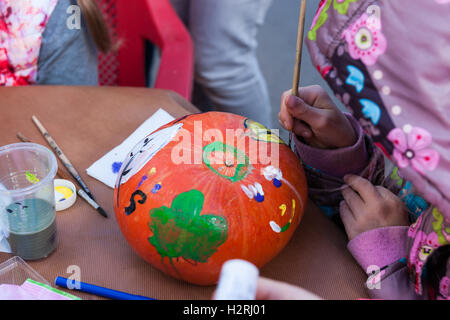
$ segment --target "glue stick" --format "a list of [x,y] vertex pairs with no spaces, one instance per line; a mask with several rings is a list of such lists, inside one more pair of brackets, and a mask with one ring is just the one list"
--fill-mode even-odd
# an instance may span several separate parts
[[256,295],[257,283],[259,275],[259,271],[257,267],[248,261],[237,259],[227,260],[222,267],[214,299],[217,300],[254,300]]

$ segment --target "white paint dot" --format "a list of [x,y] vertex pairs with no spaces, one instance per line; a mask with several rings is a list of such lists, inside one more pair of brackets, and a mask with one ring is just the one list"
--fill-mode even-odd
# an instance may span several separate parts
[[391,92],[391,90],[389,86],[383,86],[382,89],[382,93],[385,95],[389,95]]
[[373,75],[376,80],[381,80],[383,77],[383,72],[381,70],[378,70],[374,71]]
[[393,115],[396,115],[397,116],[401,114],[402,110],[402,108],[400,106],[396,105],[394,106],[393,106],[391,110],[392,110]]
[[408,124],[405,124],[403,127],[403,131],[408,134],[409,133],[410,133],[412,129],[412,125]]
[[281,228],[276,222],[272,221],[269,222],[271,223],[269,223],[271,227],[274,232],[279,233],[281,232]]

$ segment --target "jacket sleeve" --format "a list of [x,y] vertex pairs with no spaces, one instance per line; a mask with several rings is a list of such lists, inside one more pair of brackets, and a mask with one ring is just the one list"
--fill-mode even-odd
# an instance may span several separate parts
[[373,144],[370,138],[364,134],[362,129],[358,122],[350,115],[346,114],[357,136],[357,142],[353,145],[348,147],[336,149],[320,149],[311,147],[301,141],[298,137],[294,137],[296,153],[302,160],[308,183],[309,196],[328,216],[339,219],[339,204],[343,199],[341,192],[341,188],[344,184],[343,177],[347,174],[356,174],[368,179],[374,184],[382,184],[384,180],[384,155]]
[[404,226],[396,226],[375,229],[362,233],[349,242],[347,248],[366,273],[368,277],[366,285],[370,297],[374,299],[387,299],[391,300],[404,299],[423,299],[425,296],[420,296],[415,293],[414,286],[410,279],[410,275],[406,260],[407,252],[407,239],[408,227]]
[[[395,167],[389,175],[385,176],[385,159],[382,153],[363,132],[357,121],[350,115],[346,115],[351,122],[357,136],[357,142],[352,146],[344,148],[328,150],[312,148],[295,137],[297,155],[302,159],[308,181],[310,198],[328,215],[340,224],[339,209],[339,204],[342,200],[341,188],[344,183],[343,178],[346,174],[356,174],[364,177],[376,185],[382,185],[401,197],[411,214],[411,222],[424,211],[430,210],[428,204],[424,200],[413,193],[411,184],[401,178]],[[423,299],[424,297],[416,294],[410,276],[406,261],[407,252],[408,226],[395,226],[375,229],[362,233],[348,243],[348,249],[358,263],[368,275],[367,286],[369,294],[373,299]]]

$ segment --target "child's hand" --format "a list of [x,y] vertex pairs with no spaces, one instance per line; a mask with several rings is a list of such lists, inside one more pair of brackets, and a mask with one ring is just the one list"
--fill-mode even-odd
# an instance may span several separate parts
[[325,149],[332,148],[340,148],[350,146],[356,143],[357,137],[352,126],[346,117],[337,107],[332,101],[324,89],[317,85],[299,88],[299,94],[300,98],[292,95],[290,90],[283,93],[280,109],[279,118],[280,123],[286,130],[290,131],[303,138],[306,143],[312,146]]
[[340,203],[340,215],[348,236],[349,240],[351,240],[361,233],[374,229],[389,226],[407,226],[409,223],[404,203],[394,194],[384,187],[372,185],[369,181],[361,177],[353,175],[346,175],[343,180],[350,186],[341,191],[345,200]]
[[271,279],[260,277],[258,281],[256,296],[255,300],[320,300],[321,298],[314,294],[304,289],[284,282],[276,281]]

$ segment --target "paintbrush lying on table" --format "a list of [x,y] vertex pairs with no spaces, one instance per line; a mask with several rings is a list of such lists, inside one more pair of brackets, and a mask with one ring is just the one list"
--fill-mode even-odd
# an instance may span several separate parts
[[[107,217],[106,213],[93,199],[89,197],[85,191],[81,189],[80,188],[77,192],[86,202],[99,212],[102,216]],[[71,178],[62,170],[58,166],[57,175],[58,177],[65,180],[71,181]],[[27,143],[31,143],[32,141],[24,136],[21,132],[17,132],[17,138],[21,141]]]

